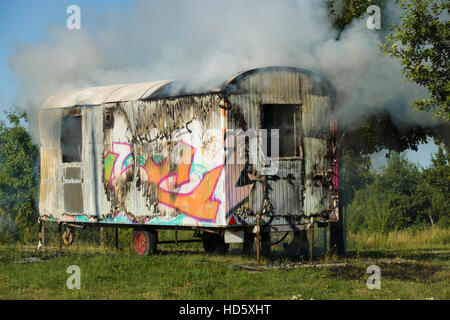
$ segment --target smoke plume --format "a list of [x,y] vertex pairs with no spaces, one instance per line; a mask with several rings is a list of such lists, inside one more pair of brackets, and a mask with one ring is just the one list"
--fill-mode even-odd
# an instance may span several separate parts
[[[337,116],[341,127],[351,127],[379,110],[387,110],[399,124],[421,123],[428,124],[432,120],[429,113],[413,111],[409,106],[415,99],[426,95],[426,91],[418,86],[404,82],[399,63],[387,56],[383,56],[377,46],[382,40],[383,31],[368,30],[365,19],[353,21],[342,33],[337,41],[338,32],[332,27],[326,1],[310,0],[285,1],[255,0],[240,1],[173,0],[169,1],[136,1],[118,11],[108,10],[99,17],[81,7],[82,17],[81,30],[69,30],[62,26],[49,29],[47,39],[32,45],[24,44],[17,46],[9,61],[9,65],[20,84],[15,103],[20,112],[28,112],[31,131],[36,139],[36,110],[48,96],[65,90],[100,85],[171,79],[185,80],[191,90],[216,87],[236,72],[256,67],[275,65],[300,67],[322,74],[332,82],[338,93],[338,109]],[[389,7],[381,11],[385,22],[396,18]],[[384,33],[389,29],[389,25],[383,25]]]

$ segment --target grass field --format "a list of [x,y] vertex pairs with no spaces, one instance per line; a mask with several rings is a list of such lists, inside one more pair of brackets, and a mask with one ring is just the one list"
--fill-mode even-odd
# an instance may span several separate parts
[[[328,256],[318,257],[314,267],[285,256],[277,247],[273,255],[262,259],[262,267],[252,272],[235,266],[254,266],[255,259],[241,254],[239,245],[233,245],[228,255],[207,255],[199,244],[173,245],[160,245],[158,255],[144,258],[133,256],[130,248],[122,246],[119,250],[76,242],[70,247],[64,247],[64,253],[58,253],[55,246],[49,246],[37,254],[33,247],[19,246],[0,246],[0,299],[450,299],[450,262],[450,232],[441,228],[418,232],[406,231],[377,237],[367,234],[347,235],[347,256],[343,258]],[[365,284],[369,275],[365,270],[374,263],[381,268],[381,289],[369,290]],[[66,281],[70,275],[66,272],[69,265],[78,265],[81,271],[81,289],[67,290]]]

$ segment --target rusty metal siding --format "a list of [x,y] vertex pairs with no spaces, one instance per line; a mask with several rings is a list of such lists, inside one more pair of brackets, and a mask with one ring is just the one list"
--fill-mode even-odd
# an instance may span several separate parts
[[[230,159],[232,163],[227,163],[225,170],[226,170],[227,206],[226,210],[229,217],[233,213],[245,220],[258,209],[253,207],[253,203],[258,203],[258,200],[252,197],[259,195],[251,190],[256,187],[254,181],[250,181],[246,177],[247,171],[250,166],[238,162],[239,157],[243,157],[244,147],[238,145],[238,140],[235,138],[232,144],[234,150],[227,150],[234,153],[233,159]],[[238,94],[227,97],[232,109],[228,111],[228,116],[227,129],[234,130],[237,135],[240,131],[245,132],[251,129],[256,131],[259,126],[258,114],[254,111],[260,106],[260,96],[255,93],[250,94]],[[246,90],[254,93],[251,81]]]
[[273,205],[273,210],[268,215],[280,216],[302,215],[302,195],[303,191],[302,176],[302,162],[298,160],[285,160],[280,162],[278,172],[276,177],[270,178],[268,182],[269,188],[269,202]]
[[[225,163],[226,142],[225,129],[258,131],[261,127],[261,104],[299,105],[296,142],[297,154],[293,157],[280,159],[278,174],[268,178],[268,198],[271,208],[265,219],[274,225],[309,222],[308,216],[325,216],[336,206],[331,203],[336,200],[330,189],[329,177],[336,149],[335,143],[332,139],[330,123],[326,118],[333,102],[321,80],[301,71],[283,68],[262,70],[245,75],[229,85],[236,90],[226,89],[222,92],[148,100],[127,101],[84,106],[77,109],[82,116],[83,141],[81,170],[72,164],[62,164],[60,145],[62,111],[58,109],[41,109],[41,154],[40,215],[68,221],[195,226],[226,226],[232,215],[241,223],[254,224],[256,212],[260,212],[264,203],[263,182],[254,166],[247,164]],[[185,165],[171,161],[173,153],[186,160]],[[73,108],[67,107],[63,113],[73,113]],[[65,203],[69,204],[70,210],[65,210]]]
[[[118,222],[135,222],[153,224],[169,224],[189,226],[212,225],[225,225],[224,211],[226,200],[223,192],[225,183],[223,174],[211,180],[205,181],[210,172],[220,173],[223,167],[224,115],[219,107],[220,95],[207,95],[183,97],[171,99],[163,99],[145,102],[141,101],[107,106],[112,109],[113,127],[104,130],[103,162],[110,157],[125,163],[127,159],[131,159],[126,169],[124,164],[120,172],[116,170],[115,174],[106,173],[106,161],[102,172],[108,175],[108,182],[103,178],[103,184],[110,201],[109,209],[101,217]],[[172,161],[172,156],[179,146],[186,152],[191,152],[192,158],[187,159],[190,170],[188,176],[184,176],[183,186],[171,190],[170,176],[180,176],[186,173],[187,168]],[[201,206],[193,207],[198,195],[194,190],[196,186],[193,179],[197,179],[198,185],[206,186],[205,192],[210,193],[217,201],[205,199],[206,205],[210,204],[217,212],[202,211]],[[152,178],[160,174],[166,175],[156,185]],[[191,197],[186,193],[190,187],[195,194]],[[170,188],[172,196],[163,198],[167,193]],[[203,194],[207,199],[209,194]],[[207,215],[202,217],[202,212]]]
[[82,185],[82,183],[63,183],[64,203],[64,212],[67,214],[75,214],[79,215],[84,213],[83,208]]
[[[268,214],[272,224],[281,223],[289,223],[294,216],[299,221],[303,221],[302,217],[327,215],[332,209],[329,185],[326,180],[333,163],[332,141],[330,121],[326,118],[332,107],[332,94],[327,87],[328,83],[323,83],[322,79],[314,76],[309,73],[292,70],[268,69],[258,72],[253,72],[248,75],[241,74],[236,82],[231,82],[232,92],[228,98],[232,107],[230,112],[229,127],[236,129],[245,125],[244,129],[256,129],[261,128],[261,105],[268,104],[297,104],[301,106],[297,120],[298,132],[295,143],[298,151],[296,156],[288,159],[280,158],[278,174],[268,177],[268,199],[272,209]],[[254,213],[262,210],[263,198],[263,186],[261,181],[253,181],[252,189],[247,199],[243,193],[245,189],[241,188],[241,194],[237,195],[230,191],[227,197],[245,199],[240,207],[233,209],[233,213],[238,215],[248,223],[254,223]],[[238,176],[237,170],[243,169],[236,166],[227,166],[227,170],[233,171],[232,177]],[[250,103],[246,96],[257,96]],[[238,121],[241,116],[246,121]],[[318,181],[318,177],[324,178]]]
[[[221,96],[217,94],[157,100],[107,104],[102,106],[88,106],[81,108],[83,134],[82,151],[82,164],[61,162],[60,138],[61,114],[60,110],[42,111],[42,115],[49,113],[53,114],[57,120],[52,133],[42,126],[41,166],[43,174],[41,182],[40,213],[57,220],[126,223],[170,224],[195,226],[204,225],[226,225],[224,213],[226,201],[224,193],[225,187],[224,175],[218,175],[222,169],[224,158],[223,144],[224,138],[225,113],[219,106]],[[210,171],[215,170],[217,178],[205,181],[207,195],[215,198],[207,201],[216,212],[201,211],[209,216],[204,219],[188,210],[200,212],[201,206],[194,207],[188,200],[174,201],[186,213],[181,213],[178,209],[165,206],[157,197],[152,204],[149,190],[155,186],[144,180],[141,158],[147,160],[159,156],[167,158],[170,154],[172,147],[180,142],[192,145],[194,163],[190,163],[192,169],[190,173],[206,177]],[[112,155],[113,161],[121,161],[122,166],[106,179],[107,170],[108,155]],[[106,128],[104,122],[104,113],[109,111],[113,118],[112,128]],[[184,195],[174,192],[168,202]],[[169,175],[176,173],[176,167],[169,165]],[[151,131],[158,128],[158,137],[151,137]],[[192,177],[183,177],[193,186]],[[209,158],[211,163],[201,161]],[[75,166],[81,165],[81,170]]]
[[306,215],[312,215],[319,214],[329,209],[329,205],[330,199],[328,189],[327,187],[323,185],[323,177],[326,177],[327,171],[331,168],[331,164],[327,159],[327,142],[325,139],[311,138],[304,138],[305,154],[305,201],[304,210]]
[[298,74],[293,72],[271,71],[262,73],[257,73],[254,77],[259,77],[259,89],[261,96],[261,104],[301,104],[300,95],[300,83]]
[[39,200],[39,212],[41,216],[50,217],[57,219],[62,218],[62,178],[60,174],[60,161],[61,157],[60,148],[60,142],[61,110],[50,110],[48,111],[41,111],[39,114],[40,138],[40,167],[41,173],[40,177]]
[[[264,72],[256,72],[244,78],[235,84],[241,93],[239,94],[232,94],[229,98],[230,102],[233,107],[232,112],[236,114],[242,113],[246,124],[246,129],[252,128],[256,131],[261,127],[261,105],[266,104],[294,104],[301,105],[300,92],[300,79],[298,73],[294,72],[278,71],[266,71]],[[272,207],[269,215],[276,216],[301,215],[302,197],[302,165],[300,159],[293,159],[289,160],[279,160],[279,172],[268,180],[269,190],[268,199]],[[252,214],[262,210],[262,206],[264,199],[262,181],[254,181],[252,192],[248,195],[247,208],[239,208],[237,215],[242,211],[248,211]],[[231,119],[230,127],[237,128],[242,125]],[[256,97],[250,102],[244,98],[247,94]],[[244,198],[241,194],[239,198]],[[239,169],[235,166],[235,170]]]
[[99,106],[83,107],[83,157],[82,155],[83,163],[82,167],[83,175],[83,205],[84,209],[83,216],[90,221],[95,221],[103,216],[107,202],[101,178],[103,170],[103,165],[102,161],[103,155],[103,128],[102,124],[103,118],[103,107]]
[[64,169],[63,173],[65,181],[81,181],[81,168],[69,167],[65,168]]
[[305,194],[304,213],[309,216],[312,215],[317,216],[329,214],[332,209],[330,205],[331,199],[329,184],[327,180],[332,169],[333,160],[332,147],[333,142],[332,137],[332,122],[328,119],[327,115],[332,109],[332,98],[329,93],[322,87],[322,83],[315,79],[303,74],[301,77],[302,88],[301,92],[304,103],[302,107],[302,120],[303,148],[305,167]]

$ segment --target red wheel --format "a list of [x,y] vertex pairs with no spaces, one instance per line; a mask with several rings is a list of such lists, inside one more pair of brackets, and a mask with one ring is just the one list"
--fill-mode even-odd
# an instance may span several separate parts
[[134,250],[137,255],[142,256],[153,254],[156,252],[157,236],[156,232],[148,231],[134,231],[132,237],[132,243]]
[[134,238],[134,246],[135,250],[138,255],[143,255],[146,250],[148,245],[147,240],[143,232],[137,232]]

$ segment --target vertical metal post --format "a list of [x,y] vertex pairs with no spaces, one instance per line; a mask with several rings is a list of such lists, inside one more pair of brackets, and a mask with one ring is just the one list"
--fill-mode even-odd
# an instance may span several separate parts
[[[343,208],[342,203],[343,195],[342,197],[343,189],[342,184],[339,184],[338,195],[338,211],[339,217],[338,221],[332,222],[329,223],[330,229],[329,247],[331,252],[339,256],[343,256],[345,254],[344,245],[344,236],[343,217],[342,219],[343,213]],[[338,156],[337,160],[338,170],[338,177],[340,180],[340,175],[342,171],[342,152],[341,148],[338,148]]]
[[257,212],[256,223],[256,243],[257,259],[257,263],[260,264],[261,250],[261,217],[262,213],[266,214],[265,213],[267,209],[268,199],[267,177],[265,174],[262,178],[263,196],[263,201],[262,210],[263,212],[259,211]]
[[309,253],[309,261],[311,264],[313,260],[314,248],[314,222],[313,218],[311,218],[310,231],[310,237],[309,246],[310,244]]
[[116,226],[115,231],[115,247],[117,251],[119,248],[118,233],[118,229]]
[[344,243],[343,248],[344,246],[344,252],[346,252],[347,246],[347,206],[343,206],[343,218],[344,222],[343,231],[343,239]]
[[261,215],[258,211],[256,221],[256,253],[257,263],[260,264],[261,246],[261,234],[260,225]]

